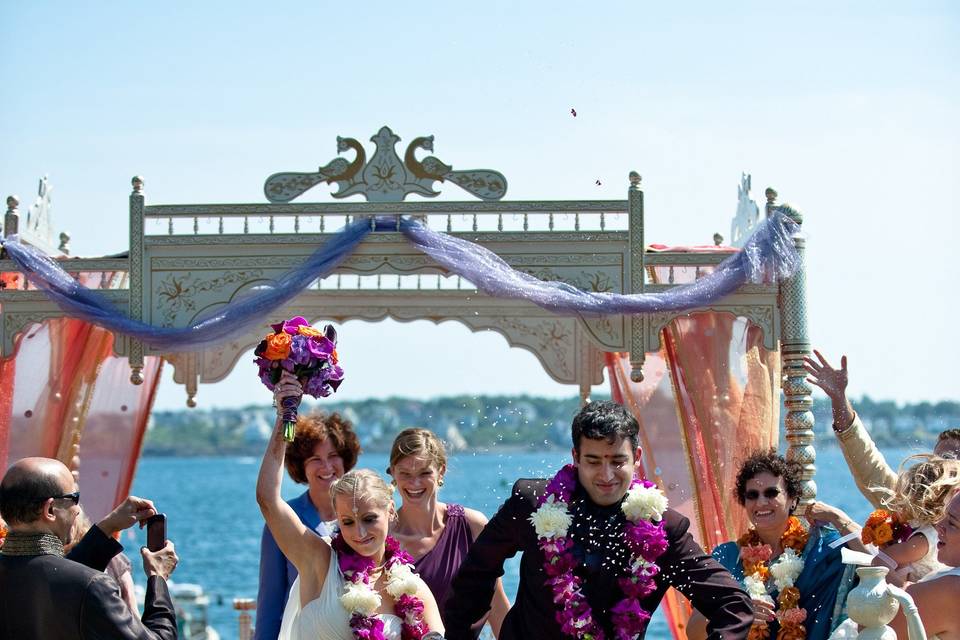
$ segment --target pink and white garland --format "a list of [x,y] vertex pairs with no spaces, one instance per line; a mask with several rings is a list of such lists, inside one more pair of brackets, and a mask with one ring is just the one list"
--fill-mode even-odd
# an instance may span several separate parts
[[[375,564],[371,558],[359,556],[343,539],[339,531],[331,543],[337,554],[338,564],[345,579],[344,591],[340,598],[341,604],[351,613],[350,624],[354,637],[360,640],[386,640],[383,621],[375,614],[381,603],[381,597],[370,583]],[[385,543],[384,568],[387,577],[386,590],[394,599],[394,609],[402,624],[402,640],[419,640],[430,631],[422,620],[424,604],[416,595],[419,583],[413,569],[413,558],[402,549],[398,541],[388,536]]]
[[[556,619],[565,635],[582,640],[604,640],[603,628],[596,621],[582,590],[583,579],[575,573],[578,561],[572,552],[574,544],[567,534],[573,520],[567,508],[577,483],[576,466],[569,464],[562,468],[547,485],[545,495],[540,498],[538,509],[529,517],[539,538],[538,545],[545,558],[544,569],[548,576],[546,583],[552,590],[554,603],[558,608]],[[634,477],[621,507],[627,519],[624,531],[625,542],[631,551],[630,572],[617,580],[625,596],[611,610],[611,620],[616,640],[631,640],[643,635],[651,615],[640,606],[639,601],[656,590],[655,576],[660,572],[655,560],[667,550],[668,542],[662,516],[667,507],[667,499],[654,483]]]

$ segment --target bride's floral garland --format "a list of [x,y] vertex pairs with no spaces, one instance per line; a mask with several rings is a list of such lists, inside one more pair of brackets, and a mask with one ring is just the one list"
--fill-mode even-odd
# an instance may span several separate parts
[[[567,508],[577,483],[576,469],[573,464],[564,466],[547,485],[545,495],[539,499],[539,508],[529,517],[539,538],[538,544],[545,557],[544,569],[548,576],[547,585],[551,588],[554,602],[559,609],[555,617],[565,635],[582,640],[604,640],[603,628],[596,621],[582,591],[583,579],[574,572],[579,562],[572,552],[574,543],[567,534],[573,520]],[[617,580],[625,596],[610,610],[616,640],[631,640],[643,635],[651,615],[640,606],[639,601],[656,590],[655,577],[660,570],[654,561],[666,551],[668,542],[662,516],[667,507],[667,497],[651,482],[634,478],[621,506],[627,520],[624,531],[625,542],[631,551],[630,573]]]
[[[370,583],[375,567],[374,561],[353,551],[338,532],[331,543],[336,552],[339,566],[345,580],[344,591],[340,598],[341,603],[347,611],[351,613],[350,624],[354,637],[360,640],[386,640],[383,621],[375,614],[381,603],[381,597]],[[416,595],[419,583],[413,571],[413,561],[410,555],[401,549],[398,541],[387,536],[383,567],[386,572],[386,590],[395,600],[394,608],[397,616],[402,620],[402,640],[420,640],[429,631],[422,619],[424,604]]]
[[[791,516],[788,520],[787,527],[780,540],[783,553],[773,565],[767,565],[773,554],[771,546],[763,543],[756,531],[751,529],[737,541],[745,576],[744,587],[752,598],[766,602],[772,606],[778,605],[777,618],[780,624],[777,640],[805,640],[806,630],[803,624],[807,614],[806,610],[798,607],[801,592],[793,585],[804,568],[803,551],[810,535],[797,517]],[[770,629],[766,622],[758,621],[752,625],[747,640],[767,640],[770,636]],[[779,594],[777,604],[768,594],[767,581],[772,577]]]

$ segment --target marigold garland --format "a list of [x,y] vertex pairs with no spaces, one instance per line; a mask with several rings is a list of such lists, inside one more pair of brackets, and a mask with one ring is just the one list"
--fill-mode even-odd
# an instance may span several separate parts
[[[806,609],[799,608],[800,592],[793,584],[803,568],[802,554],[809,538],[809,532],[797,517],[791,516],[788,520],[786,529],[779,540],[784,554],[771,566],[767,565],[773,554],[771,547],[764,543],[755,529],[751,529],[738,539],[741,561],[743,566],[747,591],[754,599],[762,599],[774,604],[767,593],[767,582],[772,576],[779,591],[776,616],[780,624],[777,640],[805,640],[806,630],[803,624],[806,618]],[[766,622],[756,621],[748,632],[748,640],[769,640],[770,628]]]

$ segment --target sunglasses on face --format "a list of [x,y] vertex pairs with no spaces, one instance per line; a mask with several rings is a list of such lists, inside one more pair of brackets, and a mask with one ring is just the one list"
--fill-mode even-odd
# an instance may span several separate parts
[[[772,500],[778,497],[782,493],[777,487],[769,487],[763,490],[762,495],[769,500]],[[745,499],[749,501],[754,501],[760,498],[761,492],[754,489],[745,491]]]
[[52,496],[50,498],[55,500],[62,499],[68,499],[72,501],[74,505],[78,505],[80,500],[80,495],[79,491],[77,491],[72,493],[60,495]]

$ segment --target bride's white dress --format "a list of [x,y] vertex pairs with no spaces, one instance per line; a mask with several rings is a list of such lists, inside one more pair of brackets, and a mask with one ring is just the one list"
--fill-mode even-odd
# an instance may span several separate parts
[[[343,591],[344,579],[339,569],[336,552],[332,550],[330,564],[320,595],[301,608],[300,603],[300,580],[299,575],[292,585],[283,616],[278,640],[354,640],[354,636],[349,624],[350,615],[340,602],[340,597]],[[401,640],[401,619],[393,614],[380,614],[378,617],[384,622],[384,634],[387,640]]]

